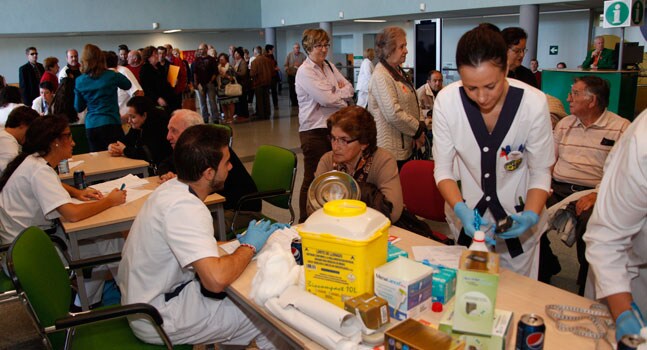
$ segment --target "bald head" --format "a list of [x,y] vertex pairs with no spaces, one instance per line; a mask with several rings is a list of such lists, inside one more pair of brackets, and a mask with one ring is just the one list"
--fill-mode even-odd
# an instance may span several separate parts
[[203,124],[204,122],[202,116],[196,112],[191,110],[185,109],[180,109],[175,111],[169,121],[167,139],[173,148],[174,148],[177,141],[184,130],[191,126],[196,125]]

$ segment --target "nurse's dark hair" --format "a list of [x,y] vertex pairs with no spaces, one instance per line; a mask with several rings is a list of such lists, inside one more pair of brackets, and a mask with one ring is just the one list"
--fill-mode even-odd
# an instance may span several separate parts
[[[68,118],[64,115],[47,115],[47,116],[36,118],[31,124],[26,132],[25,139],[21,152],[7,166],[0,178],[0,193],[9,179],[15,171],[25,159],[29,155],[36,153],[40,156],[45,156],[50,153],[52,145],[56,140],[62,137],[69,137],[62,135],[65,130],[68,126]],[[58,164],[52,164],[53,167]]]
[[490,62],[504,71],[507,69],[507,46],[501,34],[494,30],[483,25],[479,25],[466,33],[461,37],[457,45],[456,56],[456,61],[457,67],[466,66],[477,67],[486,62]]
[[377,134],[375,121],[373,116],[364,108],[357,106],[349,106],[341,109],[334,113],[328,118],[327,123],[328,134],[330,134],[333,127],[337,127],[347,134],[353,139],[357,139],[359,143],[368,146],[365,151],[369,154],[374,153],[377,149]]
[[601,111],[608,107],[610,95],[610,87],[609,82],[605,79],[595,76],[581,76],[574,78],[574,82],[582,81],[586,86],[586,91],[596,97],[596,104],[597,108]]
[[156,107],[154,102],[149,97],[145,96],[133,96],[127,103],[127,107],[132,107],[135,109],[136,113],[143,116],[145,112],[146,113],[151,113]]
[[223,156],[223,149],[228,146],[229,138],[227,131],[221,128],[214,127],[213,125],[204,124],[202,125],[195,125],[188,128],[181,134],[174,148],[173,157],[177,175],[179,180],[189,182],[193,182],[199,180],[206,169],[211,168],[217,171]]

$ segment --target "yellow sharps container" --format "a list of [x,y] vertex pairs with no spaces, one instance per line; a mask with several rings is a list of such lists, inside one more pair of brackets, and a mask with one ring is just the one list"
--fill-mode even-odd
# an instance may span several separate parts
[[302,239],[302,247],[305,276],[306,290],[342,308],[345,300],[367,292],[373,293],[374,268],[386,263],[389,219],[376,210],[367,207],[365,203],[355,200],[335,200],[326,203],[323,208],[313,213],[298,230]]

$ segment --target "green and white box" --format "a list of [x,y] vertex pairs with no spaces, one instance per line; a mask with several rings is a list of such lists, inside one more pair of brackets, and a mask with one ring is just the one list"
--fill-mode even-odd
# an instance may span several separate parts
[[453,326],[453,330],[461,332],[491,336],[492,330],[499,278],[499,255],[495,253],[467,250],[462,253],[457,274],[456,298]]
[[506,350],[506,344],[514,344],[508,339],[510,326],[512,322],[513,313],[510,311],[495,309],[494,316],[493,325],[490,336],[479,335],[457,332],[452,329],[454,310],[449,308],[444,314],[439,324],[439,330],[450,335],[454,339],[465,341],[465,349],[484,350]]

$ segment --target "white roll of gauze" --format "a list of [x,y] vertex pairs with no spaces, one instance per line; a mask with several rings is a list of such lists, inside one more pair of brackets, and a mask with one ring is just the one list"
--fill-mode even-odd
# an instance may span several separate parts
[[356,316],[338,307],[337,306],[301,289],[297,286],[290,286],[279,296],[279,304],[284,308],[290,305],[329,328],[347,337],[352,337],[361,333],[361,323]]
[[280,305],[278,298],[271,298],[265,303],[265,307],[275,316],[301,333],[327,349],[344,350],[355,350],[359,348],[359,344],[361,340],[361,334],[350,338],[346,337],[327,327],[313,318],[301,312],[292,305],[287,305],[285,308]]

